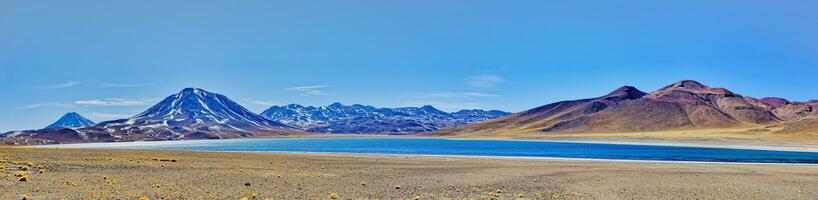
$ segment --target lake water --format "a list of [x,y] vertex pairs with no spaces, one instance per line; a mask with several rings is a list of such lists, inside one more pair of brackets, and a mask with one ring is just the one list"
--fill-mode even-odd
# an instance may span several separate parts
[[643,145],[609,144],[529,141],[491,140],[471,140],[427,138],[281,138],[270,139],[207,140],[187,141],[155,142],[112,143],[66,145],[59,145],[64,147],[115,148],[217,151],[304,152],[339,153],[393,154],[406,155],[441,155],[474,156],[536,157],[549,158],[604,159],[629,160],[670,161],[727,162],[756,163],[818,163],[818,152],[802,152],[736,149]]

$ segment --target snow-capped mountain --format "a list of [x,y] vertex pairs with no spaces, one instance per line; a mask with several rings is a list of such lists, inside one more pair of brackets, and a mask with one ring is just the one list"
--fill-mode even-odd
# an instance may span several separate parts
[[73,112],[71,112],[64,115],[58,120],[50,125],[46,127],[46,129],[50,129],[68,127],[80,127],[91,126],[95,124],[95,123],[90,120],[85,118],[77,113]]
[[305,106],[294,104],[283,106],[273,106],[261,113],[263,117],[311,132],[348,133],[408,133],[433,131],[438,129],[479,122],[511,114],[503,111],[466,110],[450,113],[439,110],[431,106],[394,108],[378,108],[371,106],[356,104],[347,106],[337,102],[327,106]]
[[142,113],[129,118],[102,122],[92,126],[73,128],[60,128],[9,132],[0,136],[6,138],[22,136],[26,143],[48,143],[97,142],[161,140],[198,139],[213,139],[247,137],[259,135],[269,135],[295,133],[300,131],[281,123],[267,119],[251,112],[237,103],[220,94],[212,93],[196,88],[187,88],[176,94],[171,95]]
[[144,112],[128,119],[127,123],[134,124],[157,124],[161,126],[174,126],[195,127],[203,125],[210,125],[214,127],[225,128],[229,128],[237,130],[247,129],[254,130],[273,130],[274,127],[289,127],[281,123],[269,120],[254,113],[248,110],[237,103],[220,94],[211,93],[201,89],[193,88],[186,88],[179,93],[168,97]]
[[131,118],[111,121],[101,123],[94,127],[111,132],[123,132],[131,134],[143,134],[161,138],[180,139],[185,137],[208,138],[228,138],[252,136],[259,132],[292,132],[293,129],[289,126],[275,121],[269,120],[250,111],[225,96],[196,88],[187,88],[176,94],[169,96],[147,110]]

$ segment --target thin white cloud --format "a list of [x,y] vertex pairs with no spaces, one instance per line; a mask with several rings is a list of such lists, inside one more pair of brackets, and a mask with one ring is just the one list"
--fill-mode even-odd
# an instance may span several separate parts
[[269,107],[270,106],[275,105],[275,103],[271,101],[255,100],[250,102],[256,105],[265,106]]
[[499,95],[486,93],[478,92],[433,92],[431,93],[426,93],[422,94],[423,96],[433,98],[470,98],[489,97],[496,97]]
[[481,75],[476,75],[468,77],[465,83],[469,86],[475,88],[493,88],[500,84],[504,83],[505,79],[502,77],[497,75],[491,74],[479,74]]
[[105,113],[91,112],[93,113],[85,113],[86,117],[90,118],[96,122],[106,121],[111,120],[128,118],[134,115],[127,114],[123,114]]
[[72,102],[48,102],[34,103],[28,104],[18,107],[20,109],[33,109],[50,107],[53,108],[74,108],[80,106],[90,107],[123,106],[138,106],[154,104],[157,101],[153,99],[134,99],[112,98],[104,98],[102,99],[96,99],[80,100]]
[[44,86],[43,86],[39,88],[46,89],[59,89],[71,87],[81,84],[81,82],[80,81],[72,80],[65,81],[67,82],[57,84]]
[[52,102],[45,102],[41,103],[34,103],[21,106],[19,109],[33,109],[49,107],[64,108],[71,108],[76,107],[75,105],[66,103]]
[[110,88],[125,88],[140,87],[144,87],[156,85],[152,83],[121,83],[103,82],[99,82],[99,86],[101,87]]
[[306,96],[322,96],[331,95],[323,90],[328,87],[324,85],[310,85],[308,86],[299,86],[287,88],[284,89],[297,92],[301,95]]
[[134,106],[149,105],[155,102],[151,99],[133,99],[111,98],[105,98],[103,99],[97,99],[81,100],[73,102],[75,105],[84,106]]
[[262,100],[251,98],[244,98],[246,99],[242,99],[242,101],[255,105],[259,106],[268,107],[275,105],[275,102],[266,100]]

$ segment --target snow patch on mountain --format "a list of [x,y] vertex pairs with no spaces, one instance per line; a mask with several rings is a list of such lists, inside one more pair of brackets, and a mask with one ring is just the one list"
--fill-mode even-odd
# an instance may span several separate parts
[[489,111],[479,110],[464,110],[452,113],[448,113],[437,109],[431,106],[395,108],[378,108],[371,106],[356,104],[348,106],[340,103],[334,103],[327,106],[304,106],[296,104],[291,104],[284,106],[273,106],[261,113],[263,117],[311,132],[348,133],[408,133],[433,131],[444,128],[479,122],[507,115],[511,113],[494,110]]

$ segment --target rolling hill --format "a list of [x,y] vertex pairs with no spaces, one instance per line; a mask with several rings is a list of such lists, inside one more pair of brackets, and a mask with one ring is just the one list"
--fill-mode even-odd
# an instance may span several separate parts
[[800,134],[807,134],[818,132],[815,119],[818,114],[818,102],[793,102],[780,98],[766,98],[758,99],[741,95],[724,88],[713,88],[692,80],[682,80],[649,93],[645,93],[629,86],[622,87],[606,95],[595,98],[557,102],[485,122],[447,129],[435,132],[429,135],[446,135],[479,134],[485,135],[517,133],[542,134],[557,133],[617,133],[663,131],[722,129],[728,128],[785,127],[775,133]]

